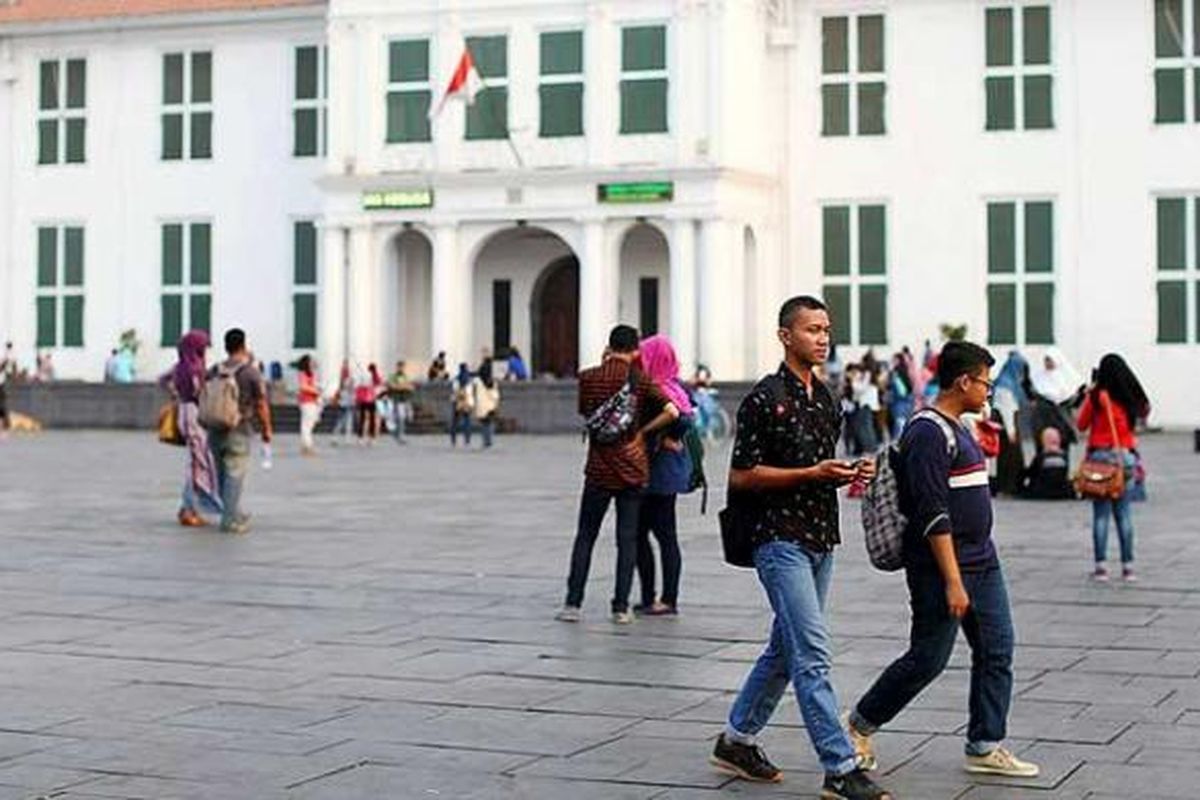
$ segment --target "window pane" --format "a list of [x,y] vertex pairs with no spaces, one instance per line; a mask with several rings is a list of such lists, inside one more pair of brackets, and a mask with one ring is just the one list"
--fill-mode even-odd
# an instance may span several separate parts
[[857,18],[858,32],[858,72],[883,72],[885,68],[884,16],[880,15],[861,16]]
[[492,284],[492,319],[493,323],[492,340],[492,350],[496,357],[503,358],[511,344],[511,280],[495,280]]
[[83,329],[84,317],[84,297],[80,295],[71,295],[63,298],[63,347],[82,347],[84,343]]
[[184,63],[182,54],[169,54],[164,56],[163,83],[163,104],[180,104],[184,102],[183,83],[183,67]]
[[988,273],[1015,273],[1015,203],[988,203]]
[[659,332],[658,308],[659,304],[659,282],[657,278],[640,278],[639,283],[639,329],[643,337],[652,336]]
[[40,89],[39,108],[43,110],[51,110],[59,108],[59,61],[41,61],[40,66]]
[[313,222],[304,221],[294,223],[294,265],[293,282],[298,285],[309,285],[317,283],[317,264],[316,260],[317,232]]
[[666,79],[651,79],[647,80],[621,80],[621,121],[620,132],[624,134],[667,132],[667,101],[668,83]]
[[1155,18],[1155,51],[1157,57],[1177,57],[1183,55],[1183,0],[1155,0],[1154,4]]
[[1010,77],[993,77],[985,79],[986,103],[986,129],[990,131],[999,130],[1012,130],[1015,126],[1015,112],[1014,79]]
[[162,119],[162,159],[167,160],[177,160],[182,158],[183,152],[183,114],[163,114]]
[[848,17],[823,17],[822,22],[822,72],[826,74],[838,74],[847,73],[849,69],[848,42]]
[[57,119],[47,119],[38,121],[38,164],[54,164],[58,162],[58,133],[59,125]]
[[189,328],[211,332],[211,294],[194,294],[189,297]]
[[211,226],[207,223],[192,223],[189,230],[190,240],[189,254],[190,258],[190,284],[194,286],[199,285],[208,285],[211,280]]
[[840,345],[850,344],[851,334],[850,287],[843,285],[825,285],[823,289],[823,299],[828,307],[832,329],[832,343]]
[[885,97],[886,85],[881,82],[875,83],[858,83],[858,135],[881,135],[885,133]]
[[52,287],[57,285],[58,245],[58,229],[53,227],[39,227],[37,234],[37,259],[38,271],[37,286],[42,287]]
[[1156,101],[1156,112],[1155,121],[1159,123],[1168,123],[1183,122],[1185,118],[1185,71],[1181,69],[1157,69],[1155,73]]
[[293,295],[293,335],[292,348],[316,348],[316,295],[311,293],[301,293]]
[[539,87],[540,104],[541,108],[539,133],[540,137],[578,136],[583,134],[583,84],[547,84]]
[[1015,286],[1010,284],[988,285],[987,294],[988,316],[988,344],[1016,344],[1016,293]]
[[846,206],[831,206],[823,208],[823,271],[825,275],[850,275],[850,209]]
[[[429,40],[392,41],[389,46],[389,79],[390,83],[411,82],[423,82],[429,80]],[[472,54],[478,59],[478,54],[472,46]]]
[[[419,91],[393,92],[388,93],[387,124],[387,143],[403,142],[428,142],[431,138],[431,129],[428,115],[431,101],[431,92],[424,90]],[[477,105],[484,92],[480,92],[475,99]]]
[[583,72],[583,35],[581,31],[572,31],[568,32],[551,32],[540,34],[540,71],[541,75],[574,74]]
[[161,333],[160,344],[164,347],[175,347],[183,332],[182,309],[182,297],[178,295],[162,295],[161,300]]
[[882,345],[887,343],[887,287],[883,285],[864,285],[859,287],[859,343],[865,345]]
[[1157,267],[1161,270],[1182,270],[1186,268],[1186,214],[1187,202],[1185,198],[1158,198],[1157,203]]
[[190,117],[191,129],[191,159],[209,159],[212,155],[212,124],[213,116],[211,112],[192,112]]
[[1051,58],[1050,8],[1046,6],[1024,7],[1022,14],[1023,20],[1023,60],[1026,65],[1043,65],[1050,64]]
[[310,109],[297,109],[293,112],[294,120],[294,136],[293,155],[297,157],[314,156],[318,155],[318,109],[308,108]]
[[1200,68],[1193,69],[1193,90],[1194,116],[1196,121],[1200,123]]
[[67,62],[67,90],[66,107],[74,109],[84,108],[86,104],[86,61],[81,59],[72,59]]
[[1186,315],[1187,311],[1186,284],[1182,281],[1160,281],[1157,285],[1158,315],[1157,338],[1158,343],[1183,343],[1187,341]]
[[484,37],[469,37],[466,42],[480,76],[485,79],[495,77],[507,77],[507,36],[500,35]]
[[82,286],[84,281],[84,229],[80,227],[67,227],[64,231],[64,243],[63,286]]
[[1025,345],[1048,345],[1054,343],[1054,285],[1050,283],[1033,283],[1025,285]]
[[481,90],[476,96],[475,103],[467,108],[466,123],[466,138],[472,140],[495,139],[504,139],[507,135],[507,87],[499,87]]
[[880,275],[886,273],[886,218],[885,207],[881,205],[864,205],[859,208],[859,273],[865,275]]
[[631,27],[622,29],[622,71],[655,70],[666,69],[666,28],[662,26],[647,26],[645,27]]
[[1200,281],[1197,281],[1194,286],[1195,298],[1197,314],[1195,321],[1195,331],[1196,341],[1200,343]]
[[849,135],[849,86],[845,84],[827,84],[822,86],[822,136],[838,136]]
[[66,148],[65,159],[66,163],[84,163],[86,146],[86,119],[82,118],[66,119]]
[[1024,95],[1023,99],[1024,115],[1024,125],[1026,129],[1053,129],[1052,96],[1052,76],[1046,75],[1038,76],[1027,76],[1023,78]]
[[1192,14],[1193,46],[1193,54],[1200,56],[1200,0],[1193,0]]
[[986,10],[986,66],[1010,66],[1014,64],[1013,43],[1013,12],[1011,8],[991,8]]
[[303,100],[308,99],[314,99],[318,98],[319,74],[319,67],[318,48],[314,46],[304,46],[296,48],[295,55],[295,98]]
[[183,226],[178,224],[168,224],[162,226],[162,246],[161,250],[162,268],[162,284],[169,286],[182,284],[183,280],[182,255],[183,239]]
[[53,347],[57,345],[56,328],[56,297],[37,297],[36,302],[36,347]]
[[207,103],[212,101],[212,52],[197,52],[191,54],[191,101],[195,103]]
[[1053,272],[1053,204],[1049,202],[1030,202],[1025,204],[1025,272]]

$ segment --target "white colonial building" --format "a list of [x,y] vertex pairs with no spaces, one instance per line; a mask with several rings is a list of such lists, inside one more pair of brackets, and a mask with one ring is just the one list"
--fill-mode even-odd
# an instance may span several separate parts
[[[824,295],[849,353],[918,345],[952,322],[999,351],[1059,346],[1083,369],[1111,349],[1125,354],[1148,385],[1162,424],[1200,422],[1200,0],[291,0],[0,0],[0,328],[26,357],[50,350],[62,376],[96,378],[119,332],[133,326],[145,341],[144,370],[166,366],[180,330],[245,326],[260,357],[282,360],[316,350],[323,363],[414,360],[445,350],[453,362],[517,346],[540,372],[564,374],[598,358],[609,326],[623,321],[672,335],[684,363],[706,362],[720,378],[753,377],[777,359],[773,317],[780,300],[799,291]],[[467,46],[485,83],[473,104],[437,105]]]

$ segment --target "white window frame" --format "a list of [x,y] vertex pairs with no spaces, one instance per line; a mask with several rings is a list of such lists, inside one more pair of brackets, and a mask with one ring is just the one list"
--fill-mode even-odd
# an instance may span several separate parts
[[[1058,126],[1057,110],[1058,106],[1058,84],[1054,69],[1057,62],[1055,7],[1053,0],[1009,0],[1009,2],[990,2],[984,7],[983,26],[984,79],[1008,77],[1013,80],[1013,127],[1009,129],[991,129],[987,127],[987,100],[985,87],[984,106],[984,131],[989,134],[1028,132],[1036,133],[1054,131]],[[991,66],[986,63],[987,33],[987,11],[994,9],[1010,9],[1013,14],[1013,64],[1009,66]],[[1024,9],[1028,7],[1047,7],[1049,15],[1049,63],[1044,65],[1028,65],[1024,63],[1025,43],[1023,21]],[[1026,127],[1024,99],[1024,81],[1025,77],[1049,77],[1051,81],[1051,95],[1050,99],[1051,125],[1046,128],[1030,128]]]
[[[316,110],[318,119],[317,124],[317,153],[310,155],[299,156],[292,152],[292,158],[324,158],[328,152],[328,45],[323,42],[296,43],[293,47],[293,72],[292,101],[293,111],[306,110]],[[315,48],[317,53],[317,97],[308,99],[297,98],[298,90],[296,79],[300,50],[305,48]],[[295,114],[292,115],[293,145],[295,141]]]
[[[586,27],[574,26],[558,26],[537,30],[538,54],[538,139],[567,139],[584,137],[587,133],[586,106],[587,89],[586,78],[587,36]],[[583,118],[582,129],[580,135],[544,137],[541,134],[542,110],[540,92],[542,85],[578,84],[583,88],[581,97]],[[549,75],[542,73],[540,59],[542,34],[579,33],[581,41],[581,58],[580,71],[576,73],[565,73]]]
[[[36,148],[40,158],[40,124],[44,121],[54,121],[57,129],[56,137],[57,145],[54,162],[43,163],[35,157],[35,164],[40,167],[61,166],[81,166],[87,163],[87,150],[86,127],[88,99],[87,84],[88,59],[82,55],[70,55],[62,57],[38,58],[37,63],[37,88],[34,100],[37,113],[38,138]],[[67,66],[70,61],[82,61],[84,65],[84,105],[77,109],[67,109],[68,83]],[[41,71],[43,63],[56,63],[59,77],[56,89],[56,109],[46,110],[41,108]],[[67,161],[67,120],[83,120],[85,125],[84,158],[76,163]]]
[[[297,216],[289,218],[288,234],[290,237],[292,257],[289,261],[289,275],[290,298],[302,294],[312,294],[315,298],[314,333],[315,347],[295,347],[296,320],[294,302],[289,309],[289,321],[287,334],[288,348],[296,353],[307,352],[318,348],[321,342],[322,287],[323,267],[322,261],[323,249],[322,223],[320,218],[315,216]],[[296,257],[296,243],[295,236],[296,226],[302,223],[311,223],[314,228],[314,283],[296,283],[295,267]]]
[[[1154,274],[1155,310],[1153,343],[1160,347],[1182,346],[1200,344],[1200,286],[1200,255],[1196,238],[1199,233],[1196,215],[1200,212],[1200,190],[1187,191],[1175,191],[1158,193],[1152,196],[1151,213],[1154,248],[1153,252]],[[1157,200],[1182,198],[1185,202],[1185,262],[1183,270],[1172,270],[1160,269],[1157,262],[1158,243],[1157,234]],[[1185,283],[1185,341],[1167,343],[1158,341],[1157,332],[1158,322],[1157,291],[1158,283],[1164,281]]]
[[[891,216],[891,206],[887,200],[878,198],[822,201],[819,206],[819,216],[821,231],[821,286],[849,286],[850,324],[850,340],[842,346],[887,346],[879,343],[863,344],[862,337],[860,289],[864,286],[885,288],[885,338],[889,343],[891,339],[891,288],[892,244],[888,221]],[[885,258],[884,273],[877,275],[862,275],[860,268],[860,208],[878,206],[884,208],[884,248]],[[849,234],[848,261],[849,273],[845,275],[831,275],[824,272],[824,219],[826,208],[849,208]]]
[[[165,50],[160,53],[160,89],[165,87],[165,60],[168,56],[181,55],[183,63],[182,86],[182,103],[167,103],[164,98],[160,100],[160,152],[161,150],[161,119],[169,114],[181,114],[183,118],[181,141],[181,156],[177,159],[162,158],[161,151],[159,161],[167,163],[183,161],[212,161],[215,157],[215,119],[214,100],[216,93],[216,59],[215,48],[209,47],[195,49]],[[193,59],[195,54],[206,53],[210,56],[210,99],[205,102],[195,102],[191,99],[193,79]],[[192,157],[192,127],[191,120],[193,113],[210,113],[210,155],[206,157]],[[166,92],[160,91],[160,98]]]
[[[35,297],[34,303],[35,325],[37,300],[46,297],[55,298],[55,344],[49,348],[53,350],[66,349],[78,350],[86,347],[86,290],[88,277],[87,260],[87,229],[82,220],[44,220],[33,223],[34,239],[35,271],[34,277]],[[39,231],[44,228],[51,228],[55,230],[56,251],[55,282],[53,286],[38,286],[37,269],[40,265]],[[66,256],[66,233],[68,228],[77,228],[82,231],[83,241],[82,264],[83,280],[79,286],[69,286],[65,284]],[[84,299],[81,339],[80,345],[65,345],[65,301],[66,297],[79,297]],[[37,333],[35,328],[35,343]]]
[[[641,20],[626,20],[619,23],[617,42],[618,48],[617,59],[616,110],[617,136],[669,136],[676,126],[672,109],[672,82],[670,77],[674,36],[671,20],[654,18]],[[650,80],[661,79],[666,82],[667,95],[666,100],[666,130],[655,132],[636,132],[626,133],[621,131],[621,83],[625,81]],[[664,31],[664,67],[660,69],[646,70],[623,70],[623,56],[624,38],[623,33],[627,28],[662,27]]]
[[[436,36],[428,33],[416,33],[388,37],[385,41],[382,70],[387,79],[384,94],[384,134],[383,139],[385,147],[410,146],[427,146],[432,144],[436,137],[436,131],[431,122],[430,139],[425,141],[416,140],[390,141],[387,137],[387,110],[388,96],[394,92],[428,91],[430,95],[430,113],[434,112],[441,98],[439,93],[445,89],[435,87],[434,80],[437,65]],[[428,70],[426,79],[422,81],[408,81],[392,82],[390,72],[390,54],[393,43],[426,42],[428,56]],[[463,41],[465,47],[465,37]]]
[[[819,127],[818,134],[822,139],[835,139],[861,136],[876,137],[888,136],[889,130],[887,122],[887,71],[890,52],[888,16],[884,8],[865,7],[851,12],[841,12],[829,9],[818,14],[817,29],[818,40],[816,49],[821,89],[818,90],[818,102],[824,104],[822,88],[827,85],[844,85],[848,87],[848,129],[846,134],[825,135]],[[883,71],[859,72],[858,20],[862,17],[878,16],[883,18]],[[843,18],[847,20],[847,71],[843,73],[825,73],[820,61],[823,57],[823,38],[824,19]],[[884,133],[861,134],[858,110],[859,85],[863,83],[882,83],[884,87]],[[823,105],[817,116],[819,126],[824,117]]]
[[[1182,0],[1183,14],[1180,35],[1182,45],[1182,57],[1159,57],[1155,51],[1156,45],[1154,39],[1156,28],[1153,4],[1150,4],[1151,21],[1150,30],[1151,37],[1150,50],[1154,55],[1154,71],[1161,69],[1182,69],[1184,73],[1184,118],[1182,122],[1157,122],[1153,106],[1151,116],[1156,126],[1165,126],[1195,124],[1200,121],[1197,117],[1196,94],[1196,71],[1200,69],[1200,57],[1195,51],[1193,15],[1197,12],[1193,0]],[[1153,71],[1151,78],[1152,107],[1157,101]]]
[[[160,252],[159,275],[159,297],[177,295],[181,297],[181,331],[185,333],[194,327],[191,317],[191,296],[205,294],[209,296],[209,326],[211,331],[213,324],[213,302],[215,281],[214,236],[215,225],[212,218],[202,217],[183,217],[158,219],[158,239]],[[164,228],[169,225],[179,225],[181,229],[181,282],[177,285],[169,285],[162,282],[161,244]],[[209,228],[209,282],[205,284],[195,284],[191,282],[192,275],[191,246],[192,234],[191,227],[196,224],[207,224]],[[160,299],[159,333],[162,333],[163,323]],[[176,345],[159,343],[163,349],[171,349]]]
[[[1014,310],[1014,342],[993,344],[986,323],[984,338],[990,346],[1039,347],[1055,346],[1059,341],[1059,267],[1060,263],[1058,225],[1060,208],[1057,197],[1051,196],[1024,195],[1016,197],[985,197],[983,209],[985,251],[983,256],[987,287],[995,285],[1011,285],[1015,287]],[[988,207],[993,204],[1009,203],[1015,206],[1014,231],[1014,273],[993,273],[988,270]],[[1027,204],[1048,202],[1051,206],[1052,222],[1051,234],[1052,240],[1051,255],[1052,263],[1050,272],[1027,272],[1025,260],[1026,226],[1025,208]],[[1051,284],[1053,291],[1051,342],[1032,344],[1027,342],[1026,317],[1026,286],[1030,284]],[[989,317],[987,305],[987,290],[985,289],[985,317]]]

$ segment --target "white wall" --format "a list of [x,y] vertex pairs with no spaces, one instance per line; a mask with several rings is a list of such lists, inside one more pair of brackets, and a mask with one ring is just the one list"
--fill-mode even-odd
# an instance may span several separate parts
[[658,332],[666,335],[670,330],[670,316],[669,249],[665,237],[656,229],[648,225],[641,225],[629,230],[620,246],[620,279],[618,314],[618,322],[640,327],[640,281],[644,278],[656,278],[658,282]]

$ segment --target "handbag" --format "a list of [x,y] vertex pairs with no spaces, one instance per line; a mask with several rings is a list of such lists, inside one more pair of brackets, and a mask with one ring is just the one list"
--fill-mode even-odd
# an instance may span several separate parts
[[157,427],[158,433],[158,439],[161,443],[176,446],[182,446],[186,443],[179,427],[177,405],[173,402],[167,402],[160,408]]
[[732,566],[744,568],[755,568],[753,556],[755,548],[754,536],[758,515],[752,506],[731,492],[727,498],[727,506],[719,512],[718,516],[724,559],[726,563]]
[[[1117,446],[1113,449],[1117,456],[1116,463],[1091,459],[1085,459],[1080,466],[1074,481],[1076,492],[1084,499],[1113,501],[1121,498],[1125,490],[1124,449]],[[1108,421],[1114,445],[1120,445],[1112,412],[1112,400],[1104,395]]]

